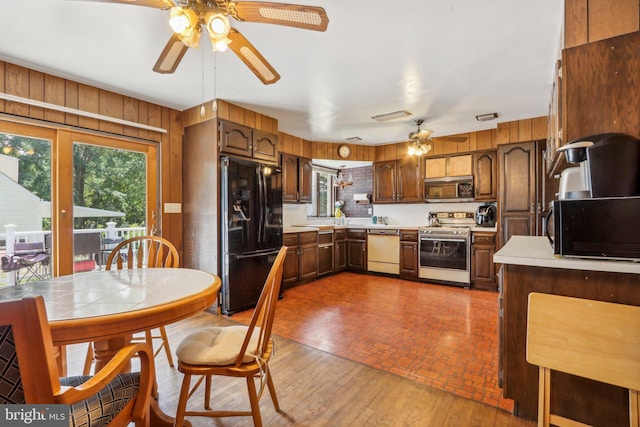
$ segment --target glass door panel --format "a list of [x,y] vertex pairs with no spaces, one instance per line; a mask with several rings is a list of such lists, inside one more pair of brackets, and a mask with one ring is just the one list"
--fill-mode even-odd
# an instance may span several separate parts
[[0,271],[0,288],[9,285],[20,284],[51,277],[54,254],[51,249],[52,222],[51,217],[52,191],[52,142],[55,138],[55,132],[45,129],[39,129],[28,126],[10,123],[0,122],[0,257],[2,264]]
[[105,268],[106,259],[113,248],[122,240],[139,235],[153,234],[157,228],[156,220],[155,167],[155,147],[144,144],[86,136],[74,136],[73,155],[73,271],[78,272]]

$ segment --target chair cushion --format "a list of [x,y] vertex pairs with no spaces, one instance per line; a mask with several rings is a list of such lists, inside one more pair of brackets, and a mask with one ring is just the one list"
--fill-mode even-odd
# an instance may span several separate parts
[[[137,393],[140,383],[140,374],[137,372],[120,374],[98,393],[83,401],[75,403],[71,405],[71,413],[70,426],[77,427],[101,427],[107,425]],[[77,376],[60,378],[61,385],[66,386],[77,386],[88,380],[90,376]]]
[[[191,334],[185,338],[177,348],[176,353],[179,359],[184,362],[189,364],[200,365],[223,366],[233,364],[239,353],[248,330],[247,326],[239,326],[214,327],[206,328]],[[252,338],[243,359],[243,363],[248,363],[255,360],[255,355],[254,351],[257,345],[259,334],[259,330],[257,327],[252,334]]]

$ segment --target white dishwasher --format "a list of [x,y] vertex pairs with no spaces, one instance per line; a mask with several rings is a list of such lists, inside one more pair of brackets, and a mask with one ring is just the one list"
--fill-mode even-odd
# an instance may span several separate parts
[[368,271],[385,273],[398,275],[400,271],[399,266],[399,247],[400,239],[398,229],[368,229],[367,244],[367,261]]

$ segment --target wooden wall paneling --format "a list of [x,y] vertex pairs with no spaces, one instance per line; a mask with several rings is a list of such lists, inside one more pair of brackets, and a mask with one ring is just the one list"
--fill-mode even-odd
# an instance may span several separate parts
[[519,138],[520,133],[519,132],[519,122],[517,121],[513,121],[509,122],[509,134],[510,142],[522,142]]
[[485,131],[480,131],[473,133],[476,137],[476,143],[475,150],[484,150],[494,148],[494,145],[492,139],[492,134],[491,130],[483,130]]
[[315,142],[316,154],[315,158],[324,159],[329,159],[328,154],[328,150],[327,143],[323,142]]
[[[250,110],[244,109],[244,119],[243,124],[254,129],[264,130],[262,120],[264,116]],[[269,132],[271,130],[266,130]]]
[[528,141],[532,140],[531,125],[531,120],[526,119],[528,120],[520,120],[517,122],[518,126],[518,139],[517,139],[519,142]]
[[240,124],[245,125],[245,111],[247,111],[243,108],[233,104],[229,104],[229,120],[236,123]]
[[[144,101],[138,101],[138,115],[140,123],[148,124],[149,118],[149,103]],[[138,129],[138,136],[143,139],[150,139],[151,131],[144,129]]]
[[218,105],[217,110],[217,118],[223,119],[226,120],[231,120],[230,117],[230,104],[227,102],[223,100],[218,100],[217,105]]
[[[65,106],[75,109],[79,109],[79,103],[78,99],[79,95],[79,84],[68,80],[65,83]],[[72,126],[77,126],[79,121],[79,116],[75,115],[76,114],[65,113],[65,123]]]
[[[28,98],[39,101],[44,102],[44,95],[45,89],[44,78],[44,74],[40,72],[32,70],[29,70],[29,94]],[[30,106],[29,109],[29,116],[36,119],[44,119],[44,109],[40,107]]]
[[374,161],[378,162],[379,161],[384,161],[385,159],[384,155],[385,151],[384,145],[377,145],[379,146],[375,146],[375,154]]
[[183,199],[182,194],[182,134],[183,132],[178,111],[163,109],[163,126],[169,130],[168,134],[162,135],[161,144],[161,152],[164,153],[161,157],[162,196],[160,209],[162,213],[162,222],[161,226],[162,236],[166,238],[176,245],[181,258],[183,254],[182,227],[182,213],[177,213],[165,214],[163,207],[165,202],[182,203]]
[[532,126],[531,127],[531,140],[546,139],[547,137],[547,122],[548,118],[546,116],[531,119]]
[[[44,101],[53,104],[63,106],[65,105],[65,83],[64,79],[46,74],[44,81]],[[60,123],[65,123],[65,113],[47,108],[44,113],[44,119],[51,122]]]
[[293,148],[292,140],[292,136],[288,134],[280,132],[279,134],[278,141],[278,148],[280,152],[290,153],[293,154],[292,152]]
[[588,0],[565,0],[564,33],[564,47],[568,48],[588,43],[587,11],[588,9]]
[[[138,111],[138,100],[134,98],[130,97],[123,97],[123,119],[129,121],[138,122],[139,118]],[[133,137],[138,137],[138,129],[128,126],[124,126],[123,131],[125,135]]]
[[395,144],[388,144],[390,145],[385,145],[384,155],[384,159],[387,160],[395,160],[396,158],[396,149]]
[[313,156],[313,152],[312,141],[302,140],[302,156],[308,158],[312,158]]
[[[10,64],[6,64],[5,79],[6,93],[17,96],[28,98],[29,96],[29,74],[25,68]],[[6,104],[6,109],[7,113],[22,116],[28,116],[29,112],[29,106],[24,104],[7,101]]]
[[366,150],[366,146],[362,145],[356,145],[355,148],[355,152],[356,160],[363,161],[367,159]]
[[639,30],[640,6],[640,0],[589,0],[588,5],[588,41],[589,43],[633,32]]
[[[101,115],[122,119],[124,116],[124,98],[122,95],[107,91],[100,91],[99,106],[99,111]],[[100,130],[103,131],[118,134],[124,134],[124,126],[120,124],[114,123],[107,121],[100,121]]]
[[[99,106],[100,90],[97,88],[83,84],[78,84],[78,106],[77,108],[83,111],[94,113],[99,113]],[[99,129],[99,121],[93,118],[82,116],[78,116],[78,125],[85,128],[94,129]]]
[[365,149],[365,156],[366,156],[364,160],[370,161],[374,161],[376,156],[376,147],[374,146],[366,146]]
[[508,122],[504,122],[502,123],[498,123],[497,126],[497,134],[496,136],[497,144],[503,144],[511,142],[509,136],[510,132],[510,126]]

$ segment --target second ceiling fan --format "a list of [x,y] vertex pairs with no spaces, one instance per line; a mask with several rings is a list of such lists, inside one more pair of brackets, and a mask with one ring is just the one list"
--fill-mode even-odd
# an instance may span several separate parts
[[189,47],[197,47],[204,28],[211,41],[214,51],[222,51],[230,48],[264,84],[273,84],[281,78],[278,72],[242,34],[230,25],[229,17],[241,21],[273,24],[325,32],[329,21],[325,10],[319,7],[280,3],[248,1],[210,0],[93,0],[103,2],[129,4],[156,8],[170,11],[169,21],[174,33],[162,51],[152,70],[165,74],[174,73]]

